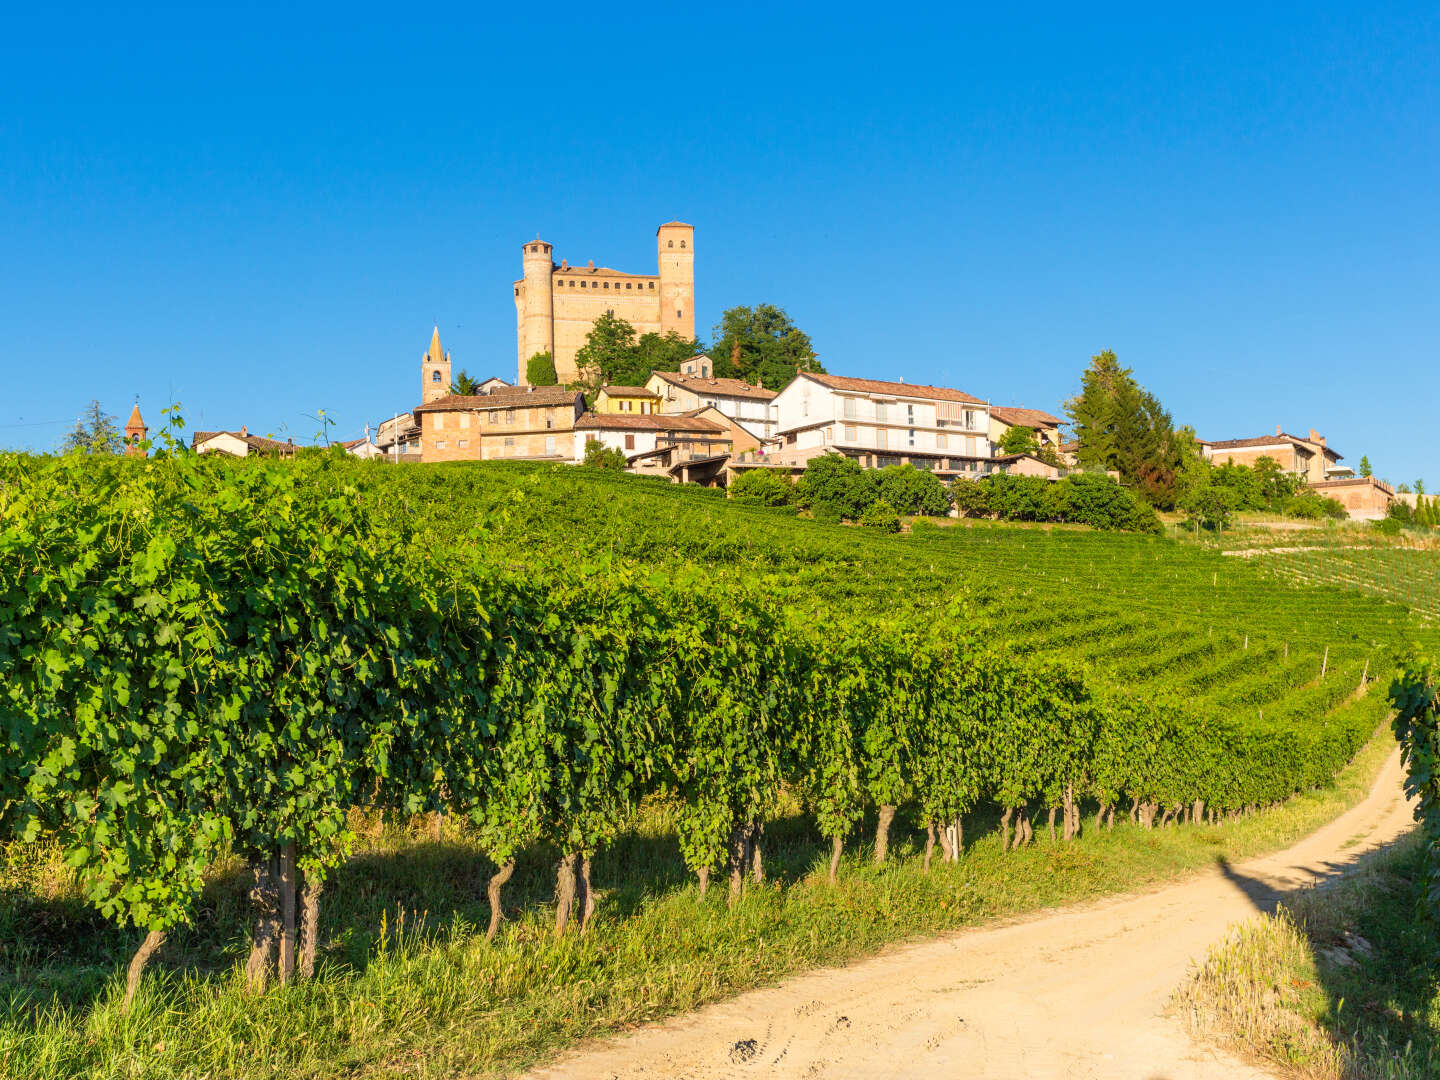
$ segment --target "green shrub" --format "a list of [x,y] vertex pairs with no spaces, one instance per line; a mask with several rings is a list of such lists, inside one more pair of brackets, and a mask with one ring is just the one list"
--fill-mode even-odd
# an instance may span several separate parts
[[856,460],[840,454],[827,453],[811,459],[795,485],[795,489],[800,505],[811,508],[823,502],[836,508],[843,517],[855,520],[876,497],[876,473],[862,469]]
[[534,355],[527,361],[526,370],[526,378],[529,383],[536,386],[552,386],[558,384],[558,377],[552,354],[548,352],[542,352]]
[[586,441],[583,461],[584,465],[603,469],[621,471],[627,468],[629,462],[622,450],[607,447],[598,440],[591,439]]
[[729,488],[732,497],[743,498],[769,506],[783,506],[794,502],[796,498],[795,485],[782,473],[766,468],[757,468],[741,471]]
[[875,528],[883,532],[898,532],[900,528],[900,521],[898,512],[888,501],[881,499],[870,504],[862,513],[859,521],[862,525]]

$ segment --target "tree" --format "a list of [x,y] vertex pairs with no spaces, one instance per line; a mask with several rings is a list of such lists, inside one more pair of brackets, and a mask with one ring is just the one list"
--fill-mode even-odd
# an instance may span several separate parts
[[877,499],[865,508],[858,521],[862,525],[875,528],[883,532],[898,532],[900,528],[899,516],[895,508],[889,503],[883,499]]
[[1360,475],[1367,478],[1373,476],[1373,470],[1370,462],[1367,456],[1362,456],[1359,466]]
[[796,495],[795,488],[786,475],[768,468],[756,468],[741,472],[730,486],[729,492],[732,497],[755,501],[768,506],[780,506],[787,505],[794,501]]
[[1118,471],[1123,482],[1158,507],[1174,506],[1178,482],[1188,454],[1193,453],[1193,435],[1186,429],[1176,432],[1171,417],[1156,397],[1135,382],[1131,370],[1120,366],[1113,350],[1105,350],[1091,358],[1091,365],[1083,375],[1081,393],[1066,403],[1078,443],[1077,456],[1080,466]]
[[720,324],[714,328],[715,341],[709,353],[713,361],[716,376],[742,379],[750,383],[777,390],[792,380],[798,372],[824,372],[808,335],[798,328],[783,309],[770,304],[761,304],[754,307],[738,306],[725,311]]
[[610,470],[624,470],[628,465],[628,460],[623,452],[619,449],[607,447],[598,440],[591,439],[586,441],[583,460],[584,465]]
[[535,353],[527,362],[526,371],[526,378],[528,383],[535,386],[552,386],[558,384],[558,378],[553,356],[550,352]]
[[480,384],[474,377],[470,376],[466,370],[462,368],[451,384],[450,392],[457,395],[472,396],[477,395],[480,391]]
[[1181,508],[1187,512],[1192,519],[1209,528],[1222,528],[1229,523],[1236,506],[1236,497],[1232,491],[1220,486],[1212,485],[1198,488],[1188,494]]
[[595,394],[601,386],[617,382],[616,373],[630,370],[636,344],[635,327],[608,310],[597,318],[592,325],[585,343],[576,353],[577,376],[576,384],[590,395]]
[[822,506],[830,507],[846,518],[855,520],[876,497],[874,474],[864,471],[855,459],[840,454],[826,453],[812,458],[796,484],[797,502],[802,506],[817,509]]
[[98,400],[92,400],[78,419],[75,429],[63,438],[61,445],[61,452],[80,450],[89,453],[101,453],[118,454],[123,450],[124,444],[122,435],[116,425],[116,418],[104,412]]
[[654,371],[679,372],[682,362],[705,352],[703,345],[697,339],[686,339],[673,330],[662,334],[650,332],[641,336],[633,349],[629,369],[616,371],[614,381],[618,385],[644,386]]
[[1038,456],[1040,449],[1034,430],[1027,427],[1017,425],[1008,427],[1001,437],[997,445],[1003,454],[1029,454]]
[[1425,482],[1421,479],[1417,479],[1414,483],[1414,490],[1417,495],[1422,496],[1425,494]]
[[929,471],[918,469],[911,465],[895,465],[886,467],[872,474],[876,497],[886,502],[901,514],[940,516],[948,515],[951,503],[949,494],[943,483]]

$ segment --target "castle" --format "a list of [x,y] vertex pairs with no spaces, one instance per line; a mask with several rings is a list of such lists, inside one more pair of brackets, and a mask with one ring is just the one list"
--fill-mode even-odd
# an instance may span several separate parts
[[551,353],[560,383],[570,382],[577,376],[576,354],[585,344],[593,322],[607,311],[631,324],[638,334],[675,332],[687,339],[694,339],[693,226],[673,221],[657,228],[657,275],[636,275],[596,266],[592,260],[586,267],[571,267],[564,259],[557,267],[552,258],[553,246],[539,239],[523,244],[523,278],[513,283],[517,317],[517,384],[528,384],[527,363],[537,353]]

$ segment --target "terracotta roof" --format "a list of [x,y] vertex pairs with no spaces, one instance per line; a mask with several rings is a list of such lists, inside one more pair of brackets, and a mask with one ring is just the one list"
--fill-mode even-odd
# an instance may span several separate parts
[[1327,457],[1332,457],[1336,460],[1342,460],[1343,456],[1329,447],[1282,432],[1272,436],[1212,441],[1208,443],[1214,449],[1232,449],[1288,443],[1308,448],[1318,445]]
[[645,386],[608,385],[600,387],[600,391],[612,397],[652,397],[657,396]]
[[369,442],[366,437],[362,437],[344,442],[340,444],[343,449],[349,450]]
[[586,412],[575,423],[575,430],[637,430],[705,432],[718,434],[724,432],[725,428],[714,422],[691,416],[668,414],[635,415],[631,414],[601,414]]
[[803,375],[833,389],[854,391],[862,393],[935,399],[983,405],[982,400],[957,390],[918,384],[874,380],[807,372]]
[[432,362],[441,362],[444,356],[438,331],[438,324],[433,329],[431,340],[427,352],[427,358]]
[[138,402],[132,407],[132,412],[126,424],[126,429],[137,428],[144,428],[145,425],[139,409]]
[[504,387],[479,395],[464,395],[450,394],[431,402],[416,407],[412,413],[475,410],[542,406],[573,405],[580,392],[557,387]]
[[723,397],[745,398],[763,401],[769,401],[776,397],[776,392],[737,379],[723,378],[708,378],[696,375],[687,375],[675,372],[654,371],[652,376],[699,394],[712,394]]
[[1072,440],[1060,444],[1058,448],[1061,452],[1072,453],[1078,451],[1080,447],[1078,440]]
[[1056,427],[1065,422],[1042,410],[1017,407],[991,406],[990,415],[997,420],[1008,425],[1032,428],[1047,427]]
[[658,280],[658,275],[633,274],[606,267],[593,267],[562,266],[553,270],[556,276],[567,274],[602,275],[634,279],[647,279],[654,278]]

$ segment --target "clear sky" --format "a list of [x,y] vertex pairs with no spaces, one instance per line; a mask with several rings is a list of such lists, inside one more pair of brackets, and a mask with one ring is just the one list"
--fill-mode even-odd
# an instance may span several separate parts
[[1059,410],[1091,353],[1112,347],[1180,421],[1213,439],[1318,428],[1354,465],[1363,453],[1395,483],[1440,473],[1440,6],[1383,4],[1031,6],[578,4],[212,7],[34,5],[0,14],[0,445],[50,448],[93,396],[123,421],[137,393],[151,423],[175,399],[194,428],[239,428],[310,440],[323,407],[346,437],[419,399],[419,360],[435,321],[458,369],[515,378],[513,292],[522,242],[540,232],[561,258],[653,273],[655,225],[678,217],[696,225],[697,327],[704,338],[725,307],[769,301],[787,308],[832,372],[953,385],[992,401]]

